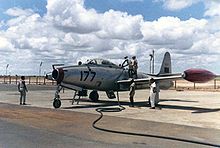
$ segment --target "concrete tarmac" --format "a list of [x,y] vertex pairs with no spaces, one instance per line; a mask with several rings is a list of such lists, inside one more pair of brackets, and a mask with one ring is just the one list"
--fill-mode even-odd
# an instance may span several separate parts
[[[151,110],[145,100],[149,94],[149,90],[142,90],[136,91],[134,108],[129,107],[128,92],[124,92],[120,93],[120,102],[126,109],[120,112],[104,112],[104,116],[96,125],[100,129],[98,130],[92,127],[92,122],[99,117],[99,113],[94,110],[99,107],[118,107],[117,100],[108,100],[104,92],[100,92],[100,102],[94,103],[86,98],[82,98],[78,104],[71,105],[73,91],[67,90],[60,93],[62,100],[62,105],[61,109],[53,109],[52,104],[55,90],[55,86],[36,86],[28,85],[29,91],[27,97],[27,105],[23,106],[18,105],[19,98],[19,94],[16,89],[16,85],[0,85],[0,118],[0,127],[1,133],[6,133],[5,139],[3,134],[0,134],[0,146],[7,147],[9,143],[8,139],[14,139],[11,146],[14,147],[18,143],[23,143],[25,148],[30,142],[33,147],[61,147],[56,144],[58,139],[60,139],[59,143],[65,147],[70,147],[76,144],[75,146],[88,147],[162,147],[220,147],[220,92],[177,91],[173,90],[161,91],[161,96],[160,109]],[[21,135],[33,133],[37,136],[46,137],[42,145],[38,145],[41,140],[32,141],[24,136],[18,137],[21,129],[27,129]],[[9,128],[5,128],[5,124],[16,128],[19,132],[12,132]],[[16,140],[16,137],[21,138]],[[26,140],[28,142],[22,142]]]

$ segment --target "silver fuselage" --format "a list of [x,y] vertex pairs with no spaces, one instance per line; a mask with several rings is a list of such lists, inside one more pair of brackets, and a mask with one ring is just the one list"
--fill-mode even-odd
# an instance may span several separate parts
[[[121,84],[117,84],[117,81],[121,80],[125,80],[129,79],[128,70],[120,67],[104,66],[85,64],[82,65],[78,66],[79,65],[75,66],[62,67],[63,73],[64,71],[63,79],[61,84],[65,84],[72,85],[85,89],[95,90],[104,91],[111,91],[109,90],[118,91],[125,91],[129,90],[130,83]],[[160,84],[160,88],[163,89],[167,89],[174,85],[173,84],[172,81],[161,81]],[[144,89],[149,88],[149,84],[145,82],[138,82],[140,83],[136,83],[136,89]],[[138,72],[138,79],[142,78],[146,78],[150,76],[144,73]]]

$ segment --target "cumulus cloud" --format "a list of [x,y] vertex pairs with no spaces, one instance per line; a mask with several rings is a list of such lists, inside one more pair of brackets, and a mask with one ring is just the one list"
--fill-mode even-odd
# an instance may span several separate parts
[[59,27],[67,32],[86,33],[94,32],[95,31],[100,30],[99,18],[99,14],[93,9],[86,10],[84,7],[84,1],[82,0],[75,0],[71,1],[67,0],[48,0],[47,9],[48,18],[58,27]]
[[[96,33],[101,38],[121,39],[126,39],[124,40],[133,39],[138,39],[142,38],[142,34],[140,30],[141,26],[141,22],[143,21],[143,17],[139,15],[133,16],[129,15],[126,13],[121,12],[117,11],[110,10],[107,12],[105,12],[99,20],[102,27],[101,27],[102,29]],[[118,19],[115,19],[116,18]]]
[[5,48],[10,49],[11,45],[12,46],[10,42],[5,38],[4,37],[0,37],[0,49],[1,51],[7,49]]
[[206,11],[204,15],[207,16],[213,17],[214,16],[220,16],[220,10],[219,12],[220,8],[220,1],[216,0],[212,0],[207,2],[205,2],[206,7]]
[[[1,60],[0,64],[5,65],[9,63],[11,66],[12,73],[17,74],[29,73],[34,74],[38,73],[39,62],[43,61],[43,67],[45,71],[49,71],[54,63],[74,64],[80,60],[85,61],[89,58],[95,58],[99,57],[110,59],[118,63],[122,62],[124,55],[130,56],[135,55],[138,57],[140,69],[147,72],[148,68],[149,54],[153,48],[156,52],[156,67],[159,69],[164,52],[169,51],[171,52],[175,65],[173,66],[176,71],[183,70],[189,65],[192,67],[201,65],[204,67],[217,62],[220,56],[218,56],[220,49],[220,31],[216,20],[220,20],[216,11],[213,3],[205,3],[206,7],[206,11],[203,16],[209,16],[209,18],[199,19],[191,18],[184,21],[176,17],[164,16],[152,21],[145,21],[142,15],[129,15],[128,13],[113,10],[109,10],[103,13],[99,13],[94,9],[86,9],[83,0],[48,0],[47,7],[47,13],[42,16],[30,9],[12,8],[8,9],[5,13],[13,17],[7,21],[0,23],[8,28],[0,31],[0,56]],[[199,1],[182,0],[178,1],[172,0],[163,1],[165,6],[171,10],[183,9]],[[4,67],[0,70],[4,71]]]
[[142,25],[142,30],[144,37],[144,41],[148,43],[149,44],[156,45],[173,49],[180,49],[178,50],[184,49],[188,49],[193,45],[194,39],[193,39],[197,33],[204,30],[206,26],[207,22],[207,21],[203,19],[201,20],[194,19],[192,18],[188,20],[184,21],[182,21],[178,18],[174,17],[162,17],[157,20],[158,21],[148,22],[144,22],[143,27]]

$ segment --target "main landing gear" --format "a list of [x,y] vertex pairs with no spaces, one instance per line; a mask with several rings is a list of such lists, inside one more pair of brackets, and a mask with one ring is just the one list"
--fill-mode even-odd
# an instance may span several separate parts
[[[88,96],[87,95],[87,90],[84,90],[80,91],[76,91],[73,98],[72,104],[73,104],[76,96],[79,96],[79,99],[77,99],[77,104],[79,104],[80,97],[84,96]],[[91,92],[90,91],[89,98],[92,102],[98,102],[99,96],[98,92],[94,90]],[[86,91],[85,93],[82,91]]]
[[94,102],[98,102],[99,96],[99,95],[97,91],[93,90],[89,95],[90,100]]

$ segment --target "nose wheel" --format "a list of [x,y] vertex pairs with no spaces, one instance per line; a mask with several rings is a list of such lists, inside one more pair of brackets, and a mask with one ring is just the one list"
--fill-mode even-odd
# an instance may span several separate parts
[[60,108],[61,104],[61,103],[60,99],[56,98],[54,98],[53,105],[54,108]]
[[61,104],[61,102],[59,94],[61,90],[63,87],[60,85],[58,85],[55,93],[55,97],[53,103],[53,107],[56,108],[60,108]]

